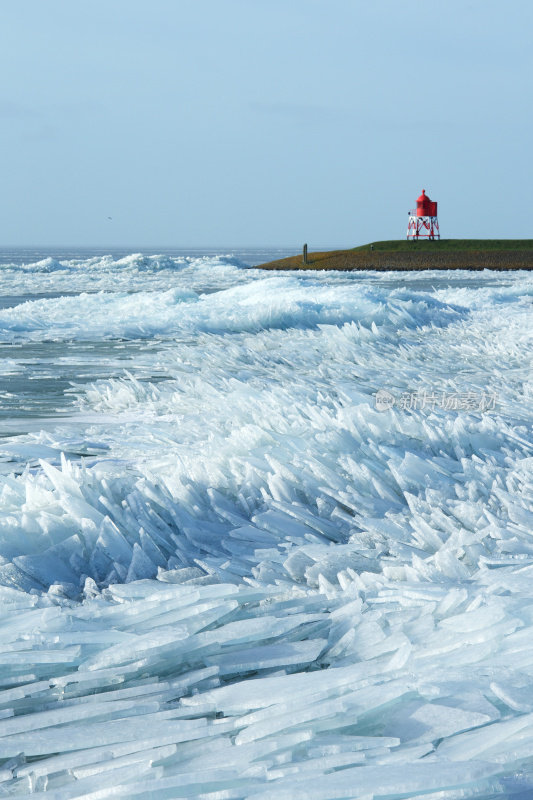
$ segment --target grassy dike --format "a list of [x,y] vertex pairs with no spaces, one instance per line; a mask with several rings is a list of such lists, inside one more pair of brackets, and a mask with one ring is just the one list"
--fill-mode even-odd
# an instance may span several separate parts
[[276,270],[389,270],[460,269],[481,270],[485,269],[502,270],[533,269],[533,239],[510,240],[466,239],[443,239],[432,241],[418,241],[396,240],[375,242],[351,249],[308,253],[308,264],[303,264],[302,254],[262,264],[258,268]]

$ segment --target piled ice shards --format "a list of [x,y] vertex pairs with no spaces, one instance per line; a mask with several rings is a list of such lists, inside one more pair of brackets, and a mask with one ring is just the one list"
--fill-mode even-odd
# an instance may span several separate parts
[[[0,487],[0,796],[166,798],[440,798],[527,798],[533,793],[533,590],[533,494],[528,367],[531,279],[524,275],[464,277],[464,287],[453,289],[434,276],[435,289],[379,288],[373,277],[310,277],[238,278],[239,287],[227,289],[228,266],[223,264],[224,286],[204,300],[183,295],[179,275],[196,267],[188,263],[154,305],[169,311],[156,343],[151,329],[139,333],[142,371],[72,387],[77,410],[55,427],[0,443],[0,457],[19,472],[2,477]],[[65,322],[49,302],[10,315],[19,322],[38,311],[59,327]],[[127,316],[136,304],[118,293],[111,300],[122,314],[122,333],[137,330]],[[389,390],[395,401],[387,411],[376,407],[375,392]],[[167,269],[134,257],[127,269]],[[38,280],[62,275],[61,265],[49,265]],[[453,393],[469,400],[464,409],[445,402]],[[107,338],[115,329],[95,326],[91,335]],[[183,335],[176,344],[168,335],[178,327]],[[146,380],[150,364],[158,381]]]
[[1,783],[14,795],[52,791],[55,797],[82,797],[112,789],[117,797],[148,797],[151,790],[163,796],[300,797],[418,796],[431,789],[445,797],[521,796],[519,789],[529,785],[527,771],[533,734],[533,712],[529,684],[533,661],[532,602],[527,595],[528,570],[511,597],[504,579],[497,590],[485,592],[475,584],[460,589],[451,581],[434,584],[392,581],[366,572],[334,590],[256,588],[223,583],[195,586],[148,580],[114,586],[99,593],[89,579],[84,603],[2,588],[2,620],[0,718]]

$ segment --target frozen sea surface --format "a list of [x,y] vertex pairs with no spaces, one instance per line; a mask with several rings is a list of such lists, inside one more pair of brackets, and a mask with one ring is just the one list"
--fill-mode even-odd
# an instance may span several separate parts
[[4,253],[0,262],[0,796],[71,798],[288,798],[296,800],[449,800],[533,797],[533,438],[531,434],[533,283],[531,272],[267,273],[248,267],[285,252]]

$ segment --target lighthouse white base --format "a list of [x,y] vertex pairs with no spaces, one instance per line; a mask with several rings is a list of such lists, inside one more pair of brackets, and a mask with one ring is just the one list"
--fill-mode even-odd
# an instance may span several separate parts
[[409,215],[407,234],[407,239],[430,239],[428,240],[440,239],[440,232],[437,217],[423,216],[418,216],[414,213]]

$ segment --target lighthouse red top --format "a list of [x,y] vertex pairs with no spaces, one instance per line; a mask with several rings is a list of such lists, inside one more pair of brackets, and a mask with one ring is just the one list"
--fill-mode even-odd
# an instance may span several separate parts
[[437,216],[437,202],[432,202],[429,197],[425,194],[425,190],[423,189],[421,194],[417,200],[417,205],[416,216],[428,216],[433,217]]

